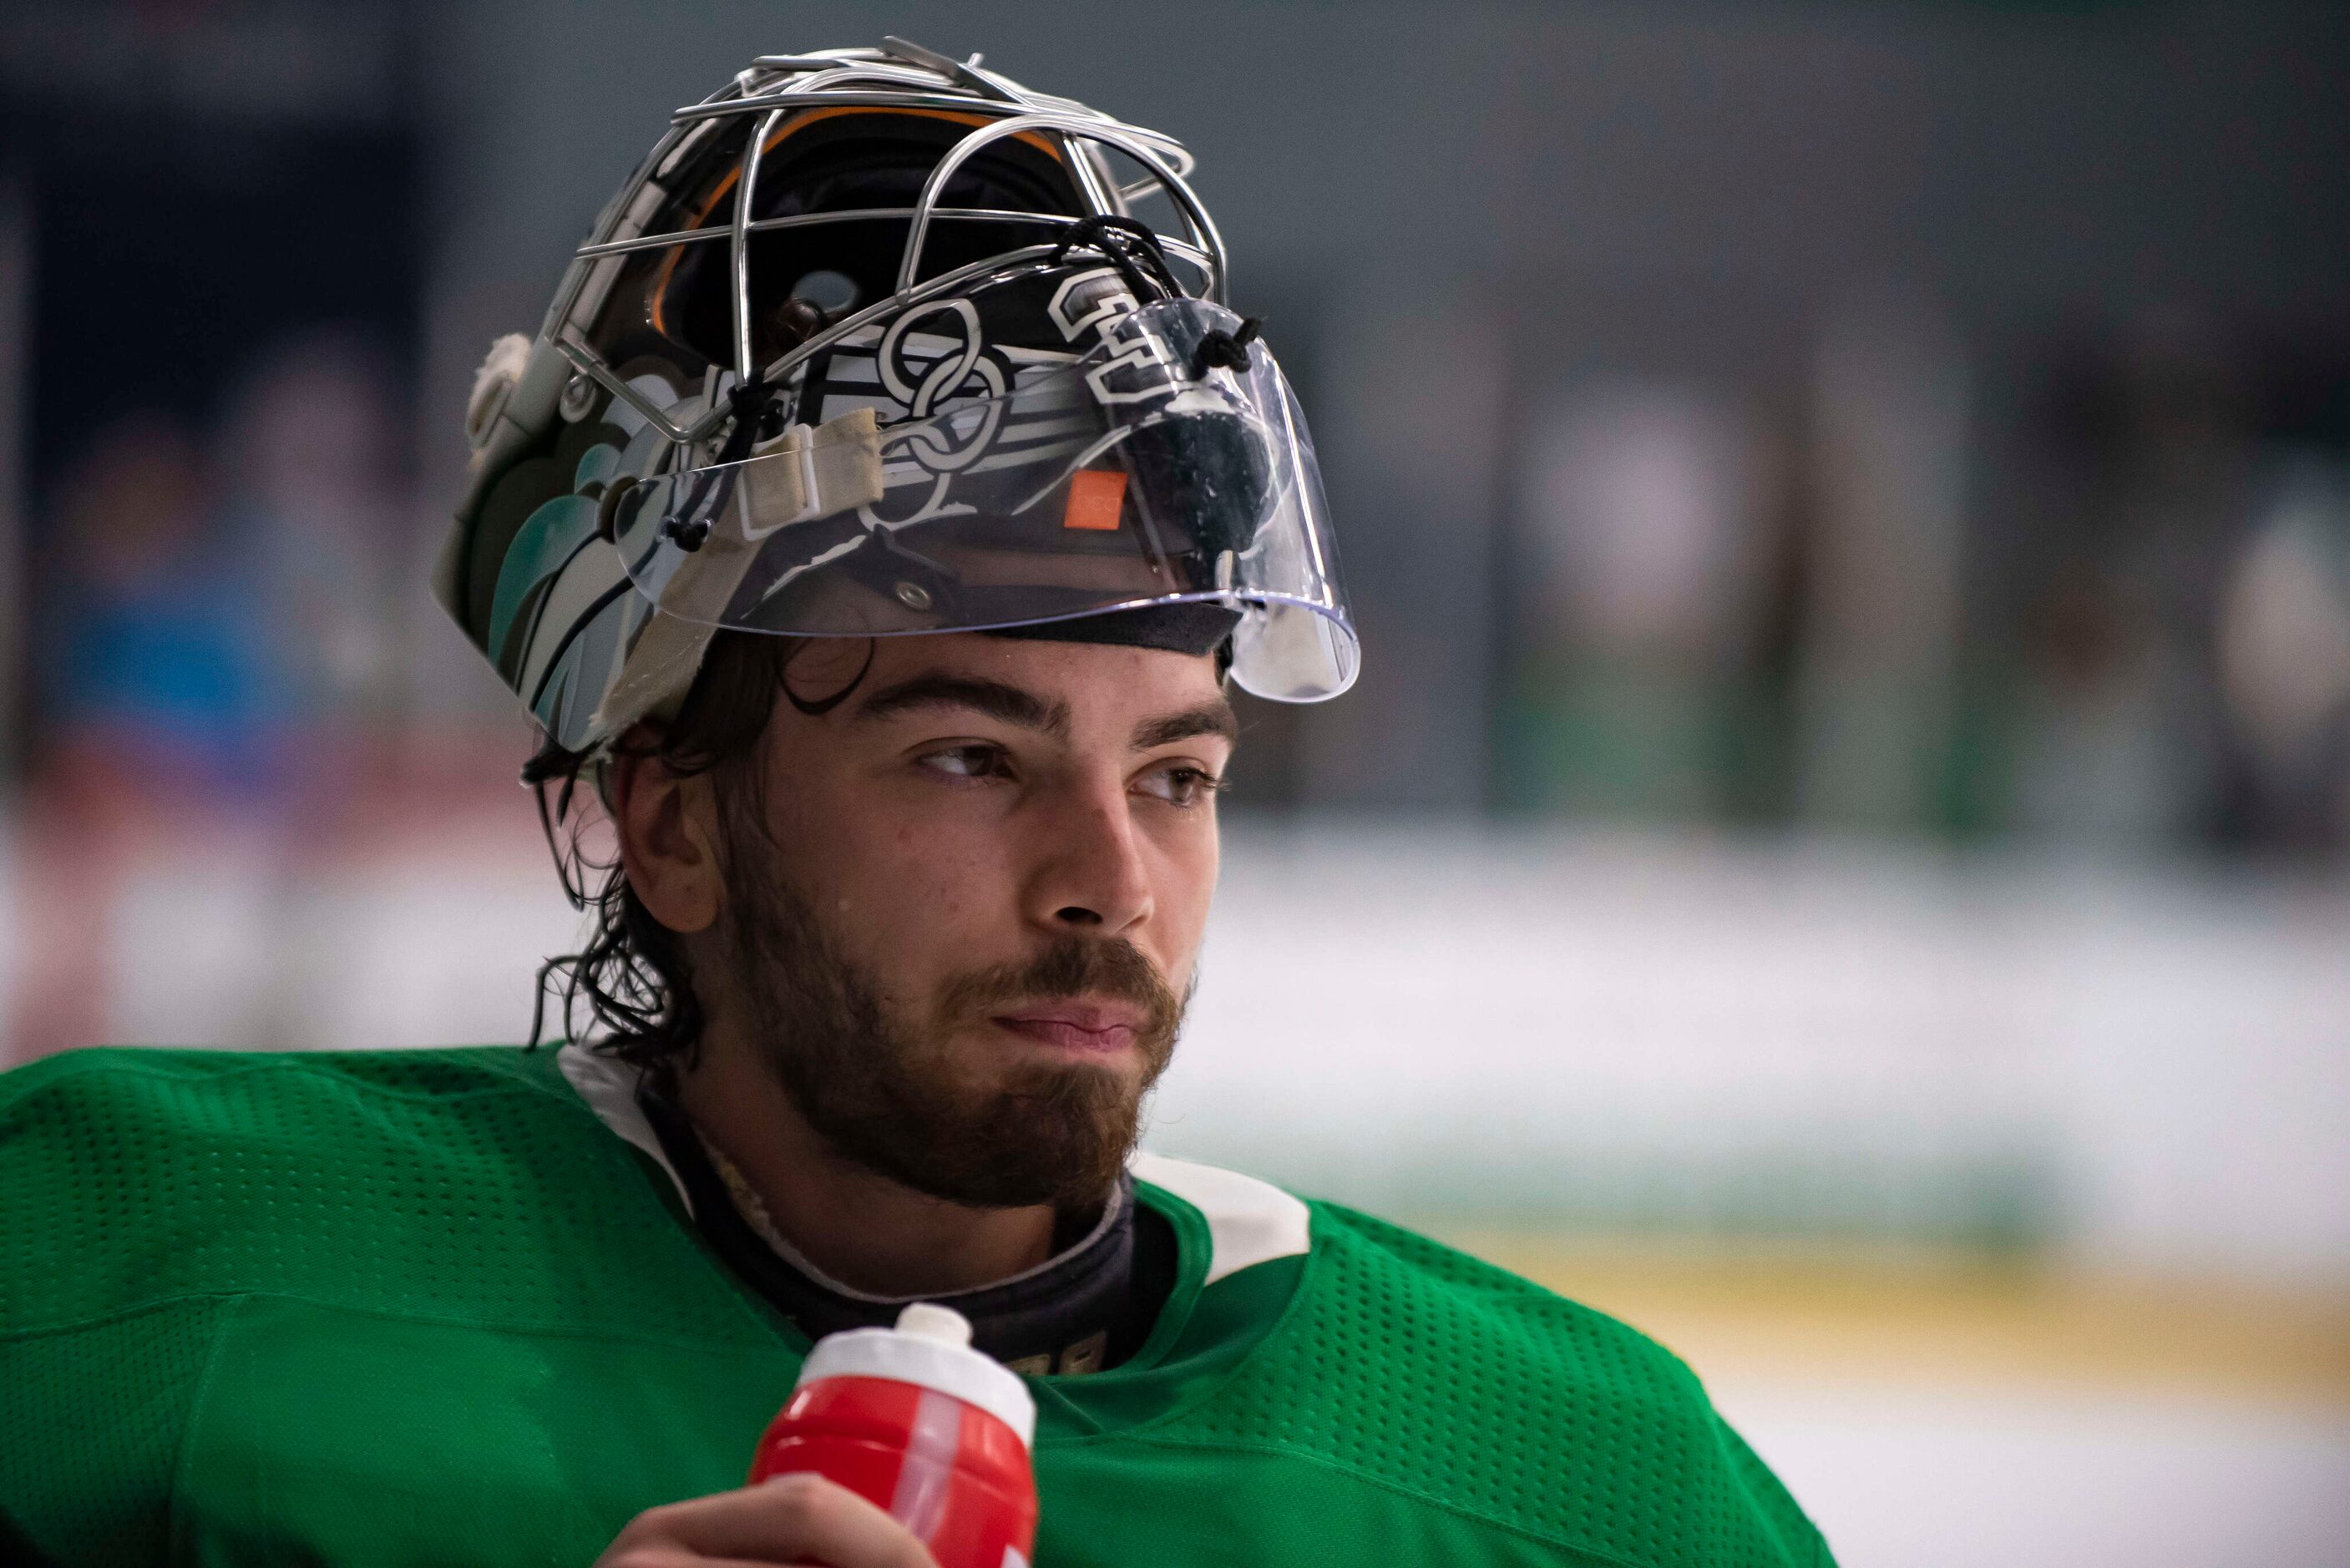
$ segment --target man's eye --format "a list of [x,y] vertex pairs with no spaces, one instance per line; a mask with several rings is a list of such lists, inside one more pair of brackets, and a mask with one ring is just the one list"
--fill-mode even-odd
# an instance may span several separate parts
[[996,776],[1004,771],[1003,755],[1000,748],[989,745],[972,744],[947,748],[923,754],[918,761],[919,764],[932,771],[956,777],[979,778]]
[[1186,764],[1159,770],[1146,775],[1142,782],[1145,791],[1180,806],[1192,806],[1201,804],[1224,787],[1224,780],[1201,769]]

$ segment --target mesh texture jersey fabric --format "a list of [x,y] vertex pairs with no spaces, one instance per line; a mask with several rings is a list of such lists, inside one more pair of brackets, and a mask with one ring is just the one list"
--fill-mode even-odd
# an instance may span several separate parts
[[[73,1053],[0,1077],[0,1511],[59,1563],[585,1563],[642,1507],[738,1485],[756,1438],[789,1387],[806,1341],[720,1265],[678,1208],[666,1177],[598,1123],[541,1053],[490,1049],[380,1054]],[[1825,1563],[1818,1535],[1674,1357],[1616,1322],[1421,1238],[1335,1206],[1314,1205],[1311,1254],[1254,1265],[1205,1287],[1207,1224],[1180,1199],[1143,1183],[1138,1192],[1176,1225],[1185,1261],[1158,1329],[1128,1365],[1090,1376],[1039,1379],[1040,1566],[1394,1561],[1663,1568]]]

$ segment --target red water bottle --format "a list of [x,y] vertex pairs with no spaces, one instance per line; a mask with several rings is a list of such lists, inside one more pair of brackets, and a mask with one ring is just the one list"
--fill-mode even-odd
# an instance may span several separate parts
[[856,1329],[819,1340],[802,1366],[794,1393],[758,1445],[749,1478],[754,1484],[780,1474],[816,1471],[884,1508],[926,1544],[942,1568],[1027,1568],[1038,1512],[1029,1452],[1035,1421],[1034,1401],[1017,1375],[971,1345],[972,1326],[956,1312],[928,1303],[906,1307],[894,1328]]

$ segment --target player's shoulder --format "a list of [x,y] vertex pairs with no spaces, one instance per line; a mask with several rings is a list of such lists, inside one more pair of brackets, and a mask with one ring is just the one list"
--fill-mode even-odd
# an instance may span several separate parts
[[1702,1385],[1680,1357],[1628,1324],[1527,1278],[1407,1228],[1338,1203],[1316,1200],[1309,1205],[1330,1283],[1341,1291],[1409,1302],[1415,1312],[1432,1312],[1451,1343],[1431,1347],[1448,1355],[1465,1345],[1489,1342],[1536,1354],[1536,1364],[1553,1379],[1598,1380],[1649,1401],[1691,1411],[1711,1409]]
[[0,1158],[95,1159],[143,1158],[169,1147],[227,1140],[247,1147],[275,1143],[332,1144],[359,1126],[379,1132],[394,1127],[428,1148],[479,1121],[485,1099],[549,1113],[569,1101],[547,1054],[487,1046],[394,1051],[256,1052],[109,1047],[61,1053],[0,1075]]
[[1310,1233],[1310,1267],[1281,1322],[1227,1386],[1159,1431],[1161,1438],[1273,1449],[1312,1459],[1594,1558],[1627,1563],[1811,1564],[1828,1561],[1816,1532],[1775,1479],[1719,1417],[1697,1376],[1673,1353],[1620,1320],[1439,1241],[1340,1204],[1287,1199]]
[[369,1097],[400,1096],[420,1104],[486,1092],[533,1091],[554,1083],[544,1054],[512,1046],[472,1046],[384,1051],[255,1051],[132,1047],[98,1047],[64,1052],[0,1073],[0,1110],[14,1110],[31,1103],[140,1106],[182,1106],[209,1099],[262,1106],[277,1098],[299,1098],[339,1091]]
[[238,1169],[247,1181],[283,1163],[315,1183],[338,1170],[357,1173],[361,1150],[396,1146],[411,1167],[442,1158],[478,1158],[486,1127],[513,1137],[581,1108],[546,1057],[508,1046],[381,1052],[247,1052],[102,1047],[59,1054],[0,1075],[0,1165],[16,1199],[45,1176],[78,1188],[97,1183],[146,1190],[149,1204],[166,1204],[197,1174]]
[[1367,1303],[1408,1314],[1415,1325],[1435,1332],[1396,1341],[1388,1355],[1453,1359],[1463,1347],[1491,1339],[1540,1344],[1543,1364],[1557,1375],[1632,1365],[1680,1402],[1703,1404],[1703,1392],[1685,1365],[1662,1346],[1613,1317],[1435,1240],[1337,1202],[1301,1198],[1270,1181],[1220,1167],[1145,1153],[1131,1163],[1136,1178],[1182,1200],[1201,1216],[1208,1242],[1207,1283],[1278,1257],[1312,1253],[1315,1289],[1342,1312]]
[[46,1058],[0,1076],[0,1313],[18,1323],[74,1319],[176,1296],[272,1289],[302,1272],[306,1288],[341,1289],[393,1251],[384,1238],[399,1230],[420,1232],[452,1206],[487,1217],[544,1186],[548,1168],[586,1166],[599,1136],[593,1120],[543,1064],[510,1047],[378,1053],[256,1053],[99,1048]]

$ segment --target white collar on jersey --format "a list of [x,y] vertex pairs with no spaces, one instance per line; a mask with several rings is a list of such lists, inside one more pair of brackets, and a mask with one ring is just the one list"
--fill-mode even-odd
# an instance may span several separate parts
[[[1135,1155],[1128,1168],[1137,1180],[1160,1188],[1197,1210],[1207,1223],[1211,1251],[1203,1284],[1211,1284],[1243,1269],[1282,1257],[1303,1254],[1310,1250],[1310,1212],[1305,1202],[1266,1181],[1217,1168],[1146,1152]],[[580,1098],[613,1133],[653,1159],[668,1177],[691,1213],[691,1198],[636,1100],[642,1072],[622,1060],[568,1043],[556,1051],[557,1066]],[[786,1248],[785,1258],[806,1271],[806,1265]]]

